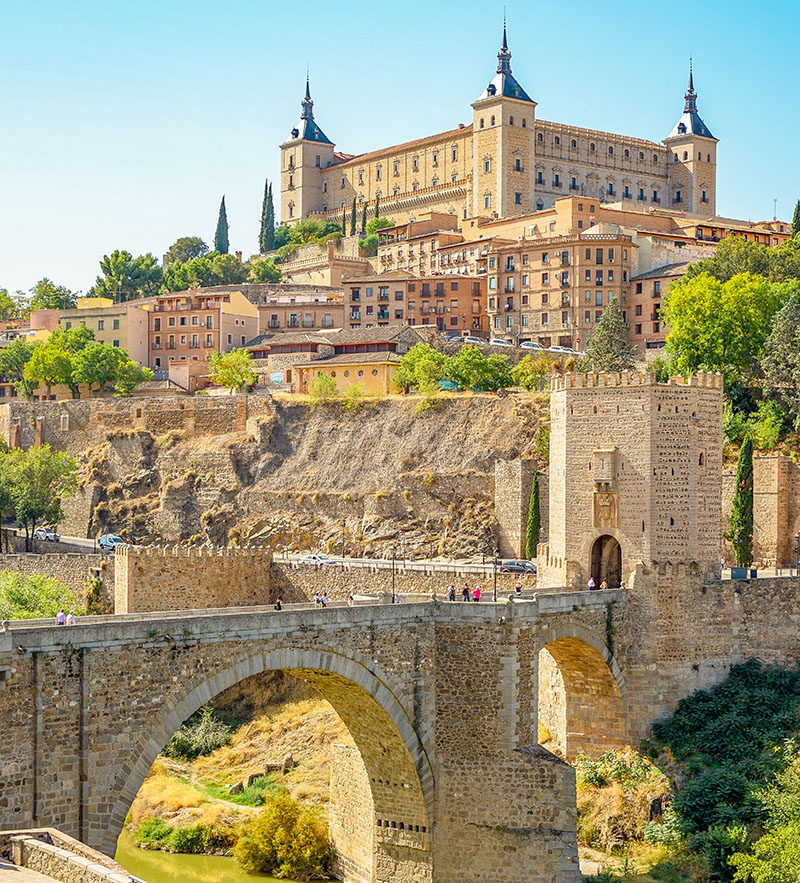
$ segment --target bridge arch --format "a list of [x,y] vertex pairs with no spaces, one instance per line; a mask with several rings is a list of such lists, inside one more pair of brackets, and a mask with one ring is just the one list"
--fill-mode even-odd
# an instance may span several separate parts
[[[356,796],[363,802],[371,802],[371,814],[362,808],[360,830],[331,831],[339,864],[347,870],[347,880],[387,880],[409,873],[408,879],[423,881],[432,879],[431,837],[434,797],[434,778],[430,759],[393,685],[377,665],[358,655],[322,649],[282,648],[246,656],[221,669],[211,672],[157,718],[132,751],[130,761],[122,766],[112,791],[110,813],[104,850],[111,855],[129,809],[153,762],[183,721],[217,695],[250,676],[273,670],[285,671],[308,682],[333,706],[347,727],[359,751],[364,766],[353,773],[363,790]],[[380,863],[383,872],[375,876],[375,868]]]
[[596,632],[578,623],[565,623],[551,627],[540,634],[538,641],[539,694],[538,705],[539,722],[552,735],[547,747],[571,761],[580,752],[595,756],[607,750],[630,744],[626,713],[626,698],[625,681],[612,652]]

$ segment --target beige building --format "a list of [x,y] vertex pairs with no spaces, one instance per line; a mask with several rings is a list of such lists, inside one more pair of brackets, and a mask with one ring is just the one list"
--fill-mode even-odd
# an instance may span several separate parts
[[197,288],[190,291],[160,295],[148,310],[150,365],[155,371],[166,371],[170,361],[184,359],[205,361],[213,352],[226,352],[244,345],[258,334],[259,326],[258,308],[239,291],[223,293],[210,293]]
[[80,297],[74,310],[61,311],[58,324],[66,329],[84,325],[92,329],[97,341],[126,349],[133,360],[144,366],[148,365],[148,313],[157,299],[152,297],[115,304],[110,298]]
[[699,115],[691,71],[682,115],[668,136],[660,142],[537,119],[537,103],[514,78],[505,29],[495,74],[473,103],[471,124],[359,155],[341,153],[316,122],[308,82],[299,123],[281,146],[281,220],[290,224],[310,215],[336,220],[355,200],[360,212],[366,204],[371,217],[378,199],[381,213],[401,224],[412,222],[424,212],[446,213],[460,218],[521,216],[551,206],[559,196],[569,194],[610,202],[621,199],[638,208],[667,207],[711,217],[716,213],[716,140]]
[[259,323],[261,332],[292,331],[300,329],[307,331],[322,330],[344,327],[344,304],[342,295],[291,293],[270,295],[258,301]]

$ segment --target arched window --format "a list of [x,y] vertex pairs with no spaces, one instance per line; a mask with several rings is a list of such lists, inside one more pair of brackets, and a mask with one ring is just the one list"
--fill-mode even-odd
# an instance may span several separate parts
[[524,118],[523,117],[522,123],[522,127],[525,128],[527,127],[526,119]]
[[688,160],[688,152],[686,151],[684,151],[683,155],[683,159],[684,161]]
[[658,163],[658,156],[659,155],[655,154],[653,156],[653,163]]
[[509,124],[510,126],[514,126],[514,120],[513,116],[510,116],[509,119]]
[[624,158],[628,158],[630,157],[630,153],[628,149],[625,149],[624,152]]
[[496,122],[496,119],[494,115],[491,116],[490,125],[494,126]]
[[589,146],[590,152],[594,152],[595,150],[595,145],[592,141]]
[[560,145],[560,138],[559,136],[555,136],[554,141],[555,145]]
[[614,150],[613,146],[609,145],[608,149],[608,153],[609,155],[613,155],[614,154]]
[[434,177],[432,180],[432,186],[434,186],[435,187],[439,185],[439,181],[438,177]]
[[710,154],[707,154],[707,162],[711,163],[711,158]]
[[640,151],[639,154],[639,160],[641,160],[643,161],[645,157],[644,158],[644,153]]
[[484,128],[484,119],[482,118],[480,119],[479,128]]
[[543,135],[541,132],[537,134],[537,142],[542,143],[543,141]]
[[399,192],[399,187],[395,186],[393,189],[393,196],[398,196]]
[[451,180],[452,182],[456,182],[458,180],[458,176],[457,172],[453,171],[451,175]]
[[576,139],[572,139],[571,142],[571,148],[576,149],[577,147],[577,141]]

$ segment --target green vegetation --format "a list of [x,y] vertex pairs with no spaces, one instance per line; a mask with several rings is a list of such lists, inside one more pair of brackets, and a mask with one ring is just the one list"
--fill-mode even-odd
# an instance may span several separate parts
[[541,522],[540,509],[539,490],[538,473],[534,473],[531,492],[528,517],[526,531],[526,558],[533,559],[537,557],[537,547],[539,542]]
[[515,379],[507,358],[499,354],[486,354],[480,347],[473,345],[462,346],[455,356],[448,356],[426,344],[415,344],[399,361],[393,383],[401,388],[412,388],[424,395],[431,395],[437,390],[440,381],[449,381],[457,385],[460,390],[472,389],[476,391],[497,391],[514,385]]
[[87,292],[87,296],[107,297],[116,302],[132,300],[143,297],[156,295],[160,290],[163,276],[162,271],[155,256],[149,253],[135,258],[126,250],[116,250],[110,255],[105,255],[100,262],[100,268],[103,275],[97,277],[95,285]]
[[[393,226],[393,222],[386,218],[377,215],[378,208],[376,199],[376,215],[366,223],[362,232],[365,234],[359,241],[359,249],[367,256],[373,256],[377,253],[377,249],[379,241],[378,234],[378,230]],[[365,216],[365,212],[362,216],[362,223]]]
[[740,449],[737,467],[735,492],[729,522],[729,530],[727,537],[732,543],[738,568],[752,565],[753,555],[753,443],[751,437],[747,434]]
[[31,290],[30,310],[53,309],[73,309],[77,304],[77,295],[63,286],[58,286],[45,276],[35,284]]
[[330,239],[339,240],[343,234],[343,229],[339,223],[330,221],[326,222],[306,217],[291,227],[284,225],[279,226],[275,231],[276,237],[277,259],[281,261],[289,257],[294,250],[301,246],[318,242],[324,242]]
[[798,199],[794,211],[791,229],[791,235],[793,238],[798,236],[800,233],[800,199]]
[[309,394],[312,400],[316,404],[321,404],[333,401],[337,396],[337,389],[335,377],[322,373],[318,373],[313,379],[309,388]]
[[265,179],[265,184],[259,236],[259,253],[264,254],[275,249],[275,222],[274,207],[271,184]]
[[186,237],[181,237],[170,247],[165,255],[164,261],[166,268],[175,263],[185,263],[193,259],[203,257],[209,253],[209,247],[201,237],[188,236]]
[[82,607],[74,592],[58,580],[39,574],[25,575],[3,570],[0,574],[0,620],[10,620],[54,617],[62,609],[66,611],[73,610],[77,613],[83,612]]
[[175,853],[217,853],[230,851],[235,842],[235,831],[216,825],[198,823],[188,826],[173,826],[158,817],[149,817],[142,820],[133,832],[134,838],[141,844]]
[[764,377],[763,386],[765,394],[770,396],[776,406],[776,412],[785,416],[786,422],[796,430],[800,430],[800,293],[795,291],[775,316],[769,335],[764,343],[761,364]]
[[226,353],[215,353],[210,356],[209,361],[210,374],[213,381],[231,392],[240,392],[244,389],[255,384],[257,378],[252,366],[252,358],[249,350],[235,348]]
[[600,321],[592,334],[584,355],[577,363],[578,370],[598,373],[628,370],[634,366],[635,348],[629,341],[628,330],[617,298],[612,298],[603,311]]
[[210,782],[200,788],[213,797],[226,800],[239,805],[250,806],[263,806],[273,797],[286,793],[286,789],[278,785],[268,776],[260,776],[236,794],[231,794],[228,788],[218,783]]
[[527,354],[512,368],[512,376],[515,384],[532,391],[537,390],[543,390],[556,362],[552,357],[548,357],[543,351],[535,355]]
[[250,281],[256,283],[276,283],[281,281],[281,271],[275,261],[270,259],[254,260],[250,266]]
[[217,224],[214,239],[214,250],[221,255],[227,255],[229,251],[229,229],[224,194],[221,200]]
[[344,393],[342,406],[345,411],[349,413],[357,413],[363,408],[365,392],[363,385],[359,383],[352,383]]
[[286,795],[281,795],[270,802],[258,816],[246,825],[234,848],[234,856],[245,869],[251,872],[271,873],[275,876],[306,880],[326,878],[332,855],[326,828],[317,809],[299,804]]
[[185,262],[176,261],[167,267],[163,276],[163,290],[168,291],[183,291],[193,287],[209,287],[217,285],[238,284],[247,281],[250,271],[248,267],[243,265],[235,255],[223,254],[216,251],[189,259]]
[[183,723],[171,738],[161,753],[168,757],[191,760],[199,756],[209,754],[230,741],[236,728],[236,723],[230,720],[229,716],[216,711],[212,705],[205,705]]

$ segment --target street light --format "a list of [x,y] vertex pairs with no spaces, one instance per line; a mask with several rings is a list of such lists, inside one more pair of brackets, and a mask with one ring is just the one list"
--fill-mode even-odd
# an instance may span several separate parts
[[796,570],[796,575],[800,577],[800,532],[797,532],[795,539],[795,548]]
[[342,535],[342,557],[344,560],[345,554],[345,518],[341,519]]
[[495,547],[493,554],[493,571],[494,575],[493,594],[493,602],[497,602],[497,568],[499,563],[498,559],[500,554],[500,549]]
[[394,604],[396,599],[395,586],[395,568],[396,556],[397,548],[396,543],[392,543],[391,547],[392,555],[392,604]]

